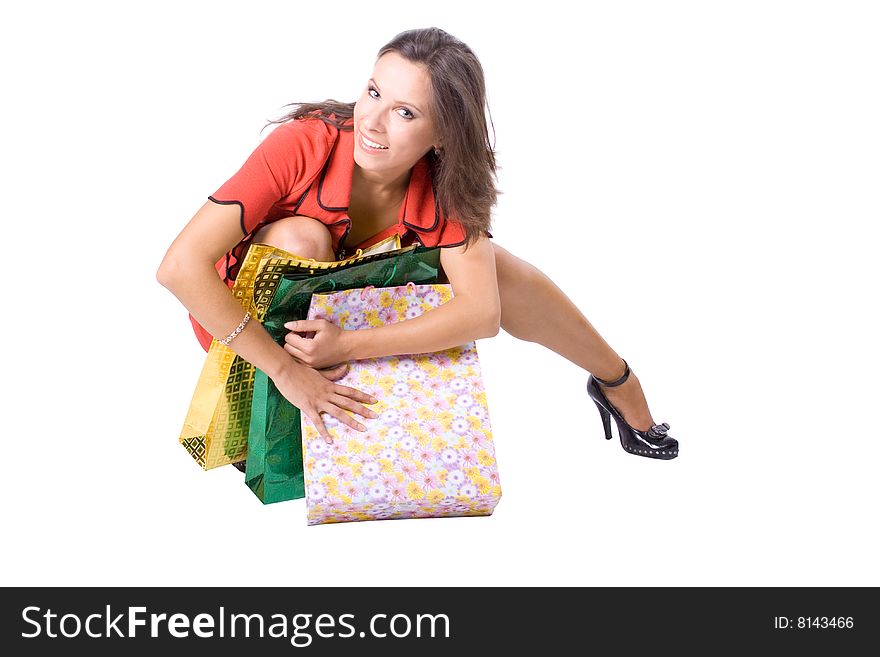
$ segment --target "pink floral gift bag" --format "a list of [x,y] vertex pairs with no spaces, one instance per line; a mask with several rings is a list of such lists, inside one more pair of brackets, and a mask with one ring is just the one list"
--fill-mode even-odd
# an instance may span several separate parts
[[[358,388],[380,400],[369,406],[380,415],[375,418],[357,418],[368,430],[357,431],[326,414],[322,416],[334,443],[327,445],[311,421],[302,414],[303,457],[308,525],[370,520],[459,516],[489,516],[502,497],[487,404],[476,347],[473,341],[459,347],[435,353],[390,356],[350,362],[350,371],[336,383]],[[367,329],[415,318],[453,298],[450,284],[409,285],[383,288],[368,287],[312,296],[308,319],[325,319],[346,330]]]

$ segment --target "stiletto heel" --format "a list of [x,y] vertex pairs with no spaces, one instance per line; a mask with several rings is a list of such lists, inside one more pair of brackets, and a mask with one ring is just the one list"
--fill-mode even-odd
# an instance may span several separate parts
[[653,425],[646,431],[641,431],[634,428],[625,421],[622,415],[610,402],[600,388],[600,384],[605,387],[613,387],[623,384],[628,378],[631,371],[629,366],[624,359],[625,371],[623,375],[614,381],[607,382],[591,375],[587,383],[587,392],[599,409],[602,418],[606,439],[611,439],[610,419],[612,415],[617,425],[622,447],[630,453],[651,458],[666,460],[678,457],[679,447],[678,441],[667,434],[670,425],[665,422]]
[[612,433],[610,423],[610,413],[605,409],[597,402],[595,402],[597,407],[599,410],[603,425],[606,439],[611,441],[612,437]]

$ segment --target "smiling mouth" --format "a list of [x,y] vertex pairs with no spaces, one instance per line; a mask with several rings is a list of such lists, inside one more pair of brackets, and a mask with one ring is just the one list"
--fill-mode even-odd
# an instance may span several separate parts
[[387,150],[389,147],[379,144],[370,140],[362,133],[359,132],[361,142],[364,147],[370,150],[376,151]]

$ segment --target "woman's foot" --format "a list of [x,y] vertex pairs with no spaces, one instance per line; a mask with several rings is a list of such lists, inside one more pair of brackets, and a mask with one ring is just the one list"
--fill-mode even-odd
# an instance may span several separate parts
[[[637,376],[631,369],[630,374],[625,382],[617,386],[609,387],[600,384],[600,388],[608,400],[620,413],[628,424],[639,431],[648,431],[655,423],[650,412],[643,392]],[[606,381],[613,381],[622,375],[622,371],[615,376],[608,378],[601,377]]]

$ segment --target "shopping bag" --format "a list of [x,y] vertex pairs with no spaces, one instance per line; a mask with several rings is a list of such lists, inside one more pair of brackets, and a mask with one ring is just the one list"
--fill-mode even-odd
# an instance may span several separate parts
[[[322,416],[333,441],[328,446],[309,418],[301,416],[304,466],[304,480],[308,525],[386,519],[491,515],[502,495],[485,391],[475,341],[436,353],[389,356],[350,362],[350,370],[338,383],[363,390],[380,401],[369,406],[380,415],[376,418],[358,418],[368,431],[357,431],[329,415]],[[413,319],[440,306],[454,296],[450,284],[409,285],[382,289],[352,290],[312,296],[308,319],[323,318],[346,330],[358,330]]]
[[[206,470],[239,461],[246,457],[255,370],[254,366],[240,357],[230,348],[214,340],[210,346],[178,440],[202,468]],[[261,322],[281,276],[307,277],[344,269],[352,264],[372,262],[406,252],[416,247],[401,248],[400,236],[394,235],[365,250],[359,250],[350,258],[333,262],[324,262],[303,258],[273,246],[256,243],[250,245],[231,291],[244,310],[249,310],[255,320]]]
[[[366,287],[435,282],[438,278],[440,247],[416,246],[380,254],[370,259],[320,273],[289,272],[276,277],[268,265],[254,287],[255,304],[268,305],[262,318],[263,327],[278,344],[283,344],[288,330],[283,325],[292,320],[306,319],[313,294]],[[248,436],[245,483],[265,505],[304,497],[300,411],[281,395],[269,377],[258,368],[255,373]],[[263,282],[273,285],[271,295],[263,292]]]

